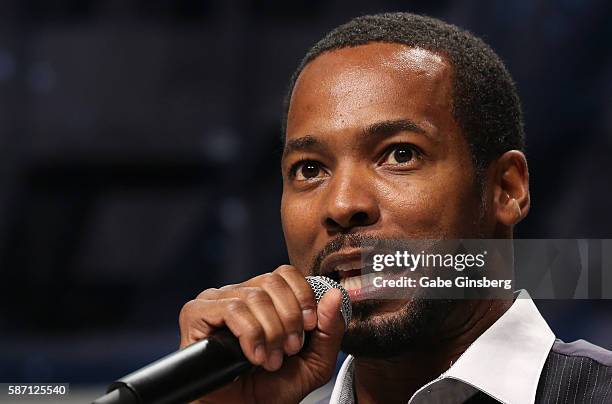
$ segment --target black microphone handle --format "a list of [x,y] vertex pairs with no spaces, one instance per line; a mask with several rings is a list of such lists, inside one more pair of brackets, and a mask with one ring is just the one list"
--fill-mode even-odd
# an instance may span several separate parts
[[198,398],[234,380],[252,366],[243,353],[237,338],[228,329],[220,329],[210,336],[183,349],[166,356],[151,364],[112,383],[107,390],[108,394],[95,401],[93,404],[170,404],[189,402]]
[[[210,336],[163,358],[118,380],[110,385],[105,396],[99,398],[92,404],[172,404],[188,402],[196,399],[232,381],[253,366],[243,354],[239,341],[227,328],[217,331]],[[347,327],[350,320],[352,311],[349,295],[336,281],[324,276],[305,277],[314,293],[317,304],[325,293],[334,288],[339,289],[342,293],[341,313]],[[303,345],[307,345],[309,336],[307,332]]]

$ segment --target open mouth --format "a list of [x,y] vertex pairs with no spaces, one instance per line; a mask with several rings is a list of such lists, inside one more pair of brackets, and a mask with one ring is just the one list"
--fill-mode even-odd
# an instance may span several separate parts
[[404,298],[408,295],[411,289],[389,288],[384,281],[395,280],[409,274],[409,269],[400,270],[386,269],[379,271],[373,269],[373,264],[364,253],[363,249],[358,250],[354,249],[350,249],[330,255],[324,259],[320,268],[320,274],[327,276],[339,283],[348,293],[351,301],[355,302],[364,300]]
[[346,289],[354,289],[362,287],[361,280],[362,269],[360,265],[358,266],[351,264],[339,264],[331,274],[333,279],[339,283]]
[[348,293],[353,302],[359,301],[380,299],[384,300],[393,299],[404,299],[412,293],[411,288],[393,287],[387,282],[394,282],[405,277],[410,274],[410,269],[406,268],[401,269],[392,267],[374,270],[374,263],[372,257],[374,253],[378,254],[387,250],[367,248],[348,248],[328,255],[322,262],[319,269],[320,274],[329,277],[339,283]]
[[374,273],[370,269],[362,267],[361,259],[360,261],[343,262],[328,268],[325,275],[331,278],[340,284],[348,293],[352,301],[362,300],[367,298],[371,298],[371,292],[374,292],[376,288],[373,285],[373,281],[376,276],[380,276],[380,273]]

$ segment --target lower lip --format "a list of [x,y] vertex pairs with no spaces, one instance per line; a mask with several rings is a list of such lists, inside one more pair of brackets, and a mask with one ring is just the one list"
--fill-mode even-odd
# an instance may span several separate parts
[[352,302],[375,299],[387,300],[390,299],[406,299],[410,294],[410,290],[405,288],[398,292],[397,290],[389,290],[383,287],[375,287],[373,283],[373,278],[382,276],[386,279],[398,279],[403,276],[407,275],[408,271],[403,271],[396,273],[372,273],[343,279],[339,282],[345,289],[347,291]]
[[380,288],[374,287],[372,280],[367,278],[369,275],[361,275],[343,279],[340,281],[341,285],[346,289],[352,302],[361,301],[370,299],[374,299],[381,296],[385,292]]

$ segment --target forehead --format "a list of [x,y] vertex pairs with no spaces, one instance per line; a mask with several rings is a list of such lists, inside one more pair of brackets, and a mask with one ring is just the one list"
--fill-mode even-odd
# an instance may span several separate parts
[[408,118],[425,126],[433,125],[437,127],[444,124],[444,120],[452,119],[452,70],[446,58],[438,54],[421,48],[410,47],[400,44],[372,43],[354,47],[325,52],[313,60],[303,69],[294,86],[287,118],[287,138],[312,133],[326,133],[353,128],[362,128],[377,120]]

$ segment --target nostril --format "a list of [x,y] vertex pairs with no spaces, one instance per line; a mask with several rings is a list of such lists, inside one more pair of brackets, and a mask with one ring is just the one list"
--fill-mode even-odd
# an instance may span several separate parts
[[356,212],[351,218],[351,226],[355,226],[362,225],[368,221],[368,214],[365,212]]
[[328,216],[325,220],[325,225],[328,230],[333,231],[342,231],[347,230],[354,227],[363,226],[367,225],[370,217],[366,212],[360,211],[354,213],[351,215],[344,218],[344,220],[336,220]]
[[334,229],[341,227],[337,222],[330,218],[326,218],[325,220],[325,224],[327,228]]

